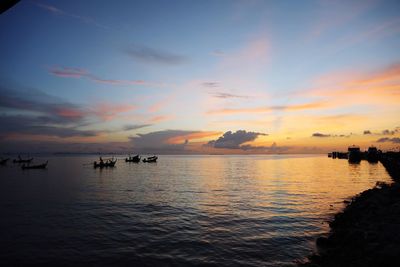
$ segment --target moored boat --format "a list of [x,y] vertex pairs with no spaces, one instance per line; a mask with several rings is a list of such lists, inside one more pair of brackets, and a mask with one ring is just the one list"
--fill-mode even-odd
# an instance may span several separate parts
[[360,147],[353,145],[348,147],[348,161],[351,163],[359,163],[361,160],[361,154]]
[[368,148],[367,154],[367,158],[368,162],[373,163],[374,163],[378,162],[379,158],[379,156],[378,149],[376,147],[372,146]]
[[143,158],[143,162],[150,163],[155,163],[157,161],[158,157],[156,156],[151,156],[153,157],[148,157],[144,159]]
[[36,165],[24,164],[20,167],[23,169],[45,169],[47,167],[48,161],[44,162],[46,163]]
[[0,161],[0,165],[6,165],[7,161],[8,163],[9,158],[5,158],[7,159],[1,159]]
[[141,158],[139,155],[135,155],[137,156],[130,156],[127,158],[125,158],[125,162],[132,162],[136,163],[140,162]]
[[22,159],[19,155],[17,160],[16,158],[15,160],[14,158],[13,163],[31,163],[33,160],[33,158],[26,159]]
[[100,160],[99,162],[95,161],[94,160],[93,167],[96,168],[104,168],[115,167],[115,165],[117,161],[117,159],[113,160],[115,159],[109,159],[104,162],[102,158],[100,156]]

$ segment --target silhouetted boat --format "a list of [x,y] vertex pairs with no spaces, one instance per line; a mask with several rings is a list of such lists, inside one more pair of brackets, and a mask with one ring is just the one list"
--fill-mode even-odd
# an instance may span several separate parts
[[348,148],[348,161],[351,163],[359,163],[361,160],[361,154],[360,147],[354,145],[349,147]]
[[5,158],[7,159],[1,159],[0,161],[0,165],[6,165],[6,164],[9,159],[10,158]]
[[24,169],[45,169],[47,167],[48,161],[44,162],[46,163],[36,165],[24,164],[23,164],[21,168]]
[[26,159],[22,159],[19,155],[17,160],[16,158],[15,160],[14,158],[13,163],[29,163],[33,161],[33,158]]
[[117,163],[117,159],[114,160],[110,159],[105,162],[100,158],[100,162],[94,161],[93,166],[95,168],[110,168],[115,167],[116,161]]
[[157,156],[153,156],[151,157],[150,157],[143,159],[143,162],[151,163],[155,163],[157,161],[158,157]]
[[379,156],[377,148],[373,146],[372,146],[368,148],[367,154],[367,158],[368,162],[373,163],[374,163],[378,162],[379,158]]
[[137,163],[140,162],[141,158],[139,155],[135,155],[137,156],[131,156],[133,157],[129,156],[128,158],[125,158],[125,162],[133,162]]

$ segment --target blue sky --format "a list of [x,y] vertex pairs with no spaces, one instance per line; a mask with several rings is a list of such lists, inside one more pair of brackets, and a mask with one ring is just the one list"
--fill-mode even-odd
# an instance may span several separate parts
[[[92,144],[91,149],[96,150],[98,146],[130,150],[150,150],[166,152],[172,147],[174,152],[209,153],[215,150],[225,153],[302,153],[326,151],[333,146],[345,146],[352,141],[365,146],[373,144],[385,147],[395,146],[400,123],[396,115],[399,111],[400,87],[399,49],[400,45],[399,1],[321,1],[47,1],[22,1],[0,16],[0,65],[1,93],[6,96],[0,107],[3,122],[26,121],[25,126],[11,124],[0,133],[1,139],[8,147],[15,143],[45,146],[49,150],[60,149],[60,144]],[[239,134],[228,135],[224,138],[233,138],[225,148],[206,145],[229,131]],[[47,109],[21,107],[28,99],[33,106],[44,105]],[[384,130],[389,130],[389,141],[378,142]],[[316,138],[315,133],[323,133],[324,138]],[[364,130],[370,130],[372,134],[364,135]]]

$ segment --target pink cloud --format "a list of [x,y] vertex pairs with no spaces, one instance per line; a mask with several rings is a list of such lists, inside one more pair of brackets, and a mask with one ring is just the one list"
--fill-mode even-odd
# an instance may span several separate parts
[[71,118],[83,118],[86,114],[87,113],[79,109],[69,108],[60,108],[56,110],[56,114],[62,117]]
[[77,78],[75,79],[85,78],[89,80],[97,83],[115,85],[122,85],[120,86],[127,85],[146,85],[161,86],[161,85],[153,83],[147,83],[146,81],[142,80],[127,80],[107,79],[101,78],[97,76],[92,74],[88,71],[84,69],[77,68],[63,67],[53,67],[49,69],[49,73],[50,73],[58,77],[67,78]]
[[78,68],[61,67],[59,68],[53,67],[49,69],[49,72],[54,75],[59,77],[70,78],[80,78],[85,77],[90,74],[86,71],[86,70]]
[[93,113],[105,121],[108,121],[114,119],[118,114],[123,113],[129,112],[137,108],[136,107],[135,105],[127,104],[115,104],[105,103],[101,103],[95,106]]
[[157,116],[150,118],[150,122],[154,123],[166,121],[173,119],[173,116],[163,115],[159,116]]

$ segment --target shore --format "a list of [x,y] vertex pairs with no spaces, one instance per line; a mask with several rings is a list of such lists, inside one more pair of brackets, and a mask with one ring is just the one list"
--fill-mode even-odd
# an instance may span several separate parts
[[384,153],[380,160],[394,180],[393,184],[387,184],[378,182],[374,188],[365,191],[356,196],[351,200],[343,211],[335,215],[334,219],[329,224],[331,229],[328,237],[320,237],[316,240],[317,252],[309,256],[307,262],[299,264],[301,266],[361,266],[365,267],[370,266],[399,266],[398,258],[400,254],[400,153]]

